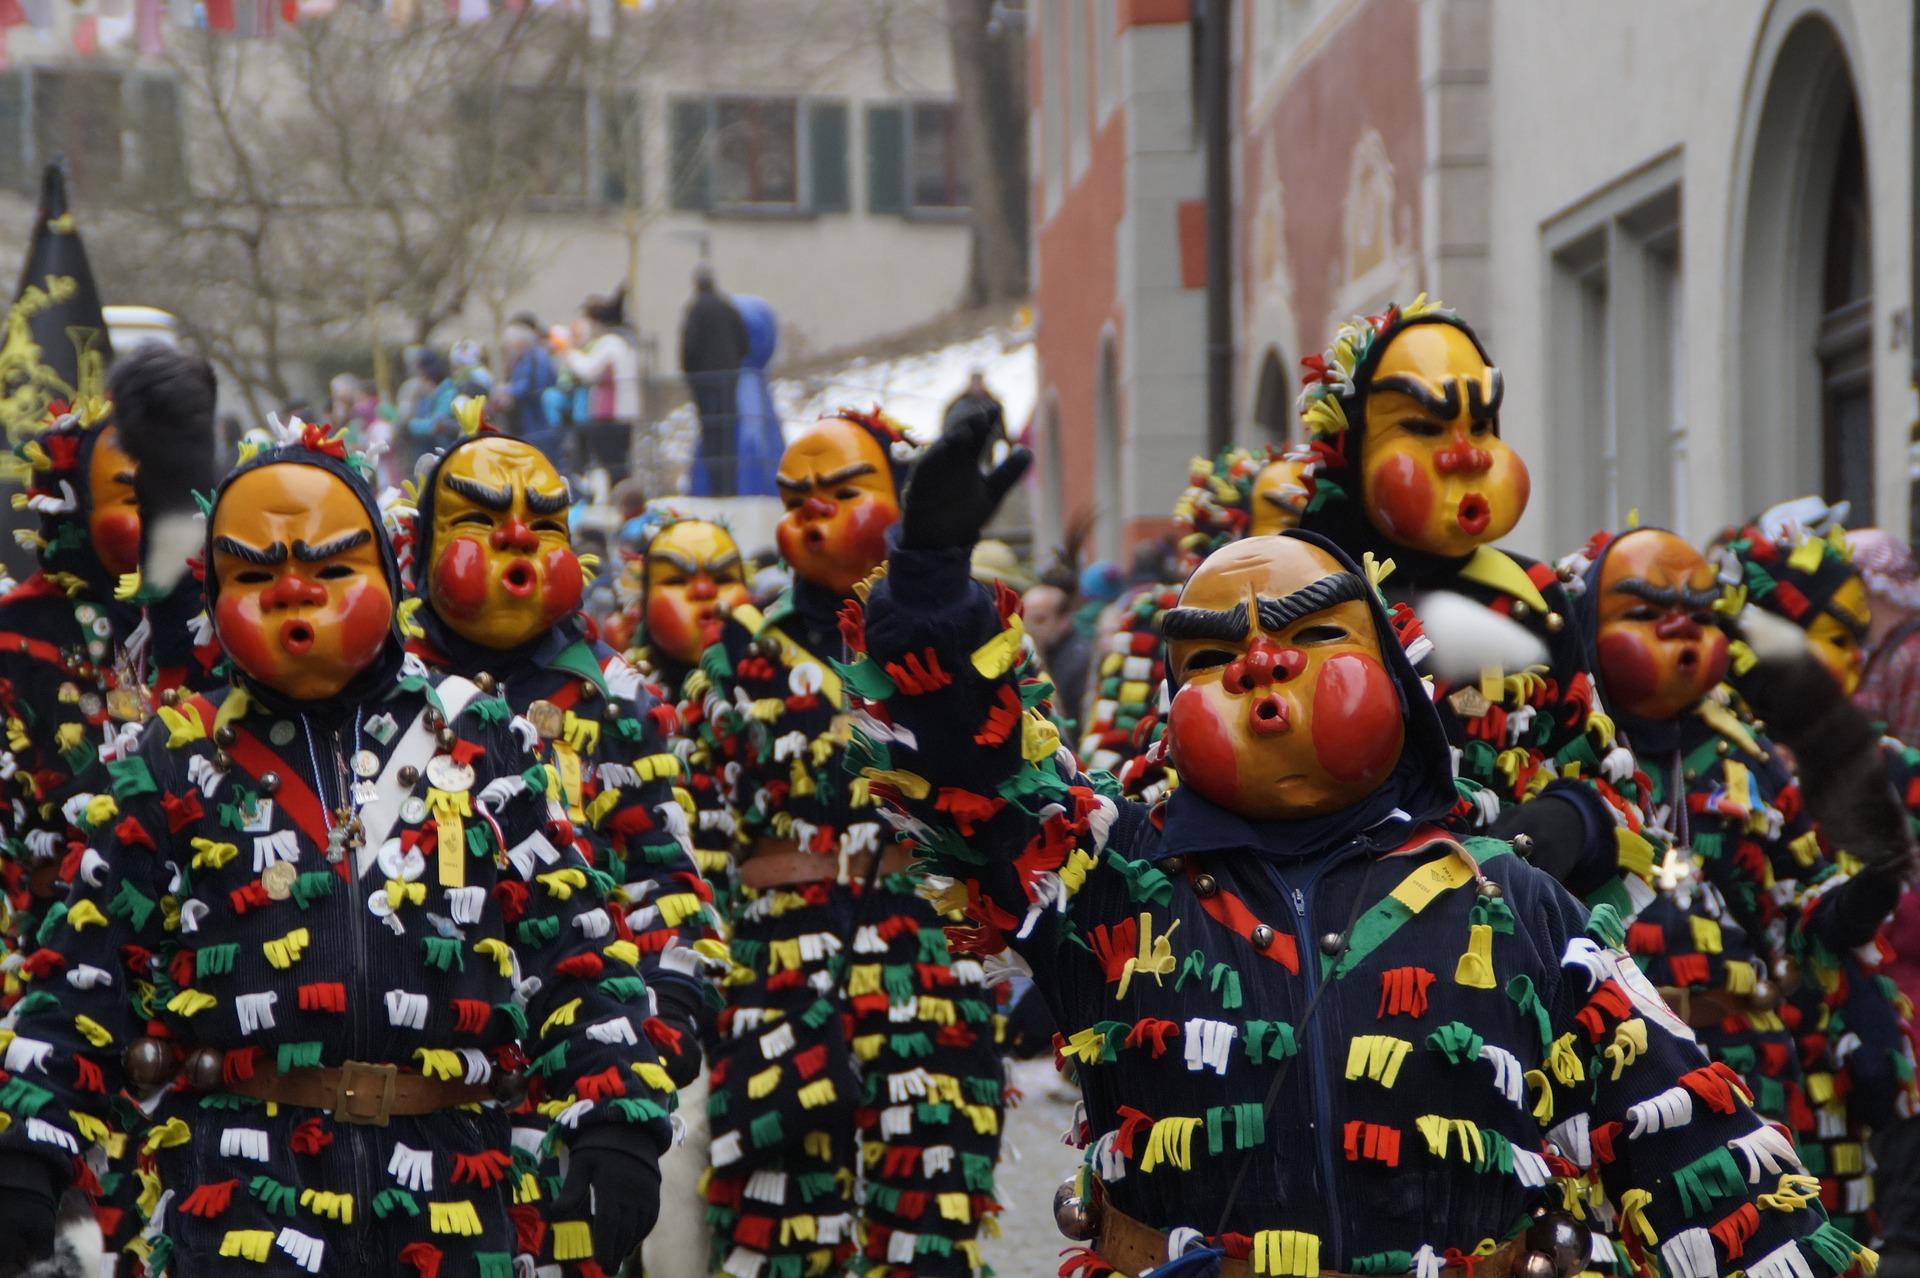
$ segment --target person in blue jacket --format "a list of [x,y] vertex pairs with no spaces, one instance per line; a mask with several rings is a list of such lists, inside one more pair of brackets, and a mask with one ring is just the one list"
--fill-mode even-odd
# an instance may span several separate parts
[[948,933],[956,954],[1018,954],[1048,1002],[1085,1100],[1084,1165],[1058,1205],[1063,1224],[1091,1245],[1062,1270],[1086,1275],[1568,1275],[1617,1257],[1588,1238],[1618,1237],[1631,1257],[1683,1278],[1742,1271],[1765,1278],[1870,1270],[1872,1253],[1827,1222],[1790,1139],[1755,1116],[1738,1075],[1709,1061],[1620,947],[1623,922],[1611,905],[1587,909],[1499,840],[1456,837],[1440,823],[1455,799],[1446,735],[1372,581],[1329,542],[1299,531],[1242,540],[1205,560],[1167,614],[1170,752],[1183,784],[1158,807],[1119,800],[1109,780],[1085,776],[1037,711],[1046,688],[1016,684],[1020,616],[967,581],[967,551],[1026,459],[981,473],[984,432],[961,426],[932,447],[909,494],[885,577],[870,588],[847,681],[863,695],[851,759],[929,861],[927,891],[967,917]]

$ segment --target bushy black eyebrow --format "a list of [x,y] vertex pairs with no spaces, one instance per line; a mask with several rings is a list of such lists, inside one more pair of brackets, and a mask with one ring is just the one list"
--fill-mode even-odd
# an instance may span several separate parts
[[372,532],[363,528],[312,546],[301,540],[296,540],[293,545],[294,558],[304,562],[316,562],[353,549],[372,540]]
[[264,566],[274,566],[287,561],[289,551],[286,543],[277,540],[264,550],[250,546],[226,536],[216,536],[212,546],[217,550],[248,562]]
[[510,509],[513,495],[511,485],[493,490],[472,479],[457,475],[448,475],[444,482],[449,490],[467,497],[476,502],[491,509],[503,511]]
[[1343,572],[1324,577],[1281,598],[1257,597],[1256,601],[1260,626],[1263,630],[1278,631],[1300,618],[1329,609],[1341,603],[1366,599],[1369,592],[1368,584],[1355,573]]
[[524,489],[525,499],[529,511],[535,514],[553,514],[565,510],[571,503],[570,488],[565,486],[563,481],[563,489],[557,494],[542,493],[529,486]]
[[1451,420],[1458,413],[1460,402],[1459,380],[1450,377],[1444,384],[1442,394],[1436,395],[1418,380],[1406,376],[1395,375],[1375,380],[1371,388],[1372,393],[1385,392],[1399,393],[1412,400],[1427,412],[1443,420]]
[[1680,602],[1691,608],[1708,608],[1717,603],[1722,593],[1716,588],[1695,589],[1687,586],[1669,587],[1658,587],[1639,578],[1626,578],[1611,587],[1616,592],[1639,598],[1651,604],[1668,607]]
[[1245,639],[1249,632],[1249,612],[1244,602],[1228,611],[1189,607],[1176,607],[1163,613],[1161,628],[1163,637],[1168,640],[1209,639],[1236,641]]

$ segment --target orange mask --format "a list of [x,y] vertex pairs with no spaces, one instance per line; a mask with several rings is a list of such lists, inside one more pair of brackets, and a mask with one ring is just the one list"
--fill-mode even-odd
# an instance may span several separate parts
[[571,546],[567,515],[571,497],[566,483],[541,451],[514,438],[488,435],[459,447],[438,467],[433,480],[431,561],[427,575],[427,599],[436,614],[458,635],[483,647],[506,650],[525,644],[580,607],[584,591],[584,574]]
[[1247,538],[1213,553],[1188,580],[1177,607],[1165,614],[1169,672],[1177,688],[1169,712],[1168,742],[1181,781],[1224,809],[1254,820],[1301,819],[1340,810],[1362,799],[1388,778],[1401,757],[1405,717],[1392,675],[1385,666],[1365,583],[1319,547],[1288,537]]
[[1647,722],[1669,720],[1700,701],[1727,675],[1729,642],[1712,609],[1722,593],[1713,568],[1695,548],[1672,533],[1648,528],[1623,535],[1607,552],[1598,582],[1596,659],[1609,704]]
[[239,669],[264,685],[296,700],[316,702],[335,695],[373,662],[391,632],[394,602],[382,558],[379,532],[364,505],[343,480],[319,467],[299,463],[269,464],[236,477],[227,486],[212,516],[213,570],[218,590],[212,619],[221,645]]
[[697,663],[705,649],[718,639],[722,621],[737,607],[750,600],[741,556],[729,532],[717,525],[703,520],[682,520],[663,529],[648,546],[645,565],[645,621],[648,643],[673,661],[689,666]]
[[91,451],[87,478],[89,502],[88,533],[100,564],[115,577],[138,569],[142,527],[140,510],[134,489],[135,461],[121,448],[117,427],[104,426]]
[[900,510],[889,461],[880,443],[862,427],[842,419],[828,419],[814,426],[793,442],[782,456],[776,479],[787,511],[777,526],[776,540],[782,556],[798,576],[845,597],[886,558],[885,533],[899,518]]
[[1281,457],[1269,463],[1256,475],[1250,493],[1250,518],[1248,535],[1256,536],[1276,533],[1299,525],[1307,496],[1303,475],[1305,462]]
[[1368,381],[1360,456],[1361,502],[1373,527],[1394,542],[1439,556],[1463,556],[1508,534],[1525,512],[1531,480],[1524,462],[1497,436],[1497,418],[1501,395],[1500,372],[1488,364],[1466,332],[1446,322],[1413,323],[1390,337]]
[[1845,696],[1850,697],[1857,691],[1864,672],[1865,654],[1862,643],[1872,619],[1870,598],[1863,579],[1856,574],[1849,577],[1830,597],[1826,607],[1814,617],[1807,627],[1807,636],[1812,653],[1831,674]]

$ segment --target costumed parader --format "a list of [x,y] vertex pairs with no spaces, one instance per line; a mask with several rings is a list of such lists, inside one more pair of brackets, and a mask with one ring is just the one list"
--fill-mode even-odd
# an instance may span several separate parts
[[47,1249],[56,1193],[78,1174],[76,1159],[107,1131],[121,1086],[160,1089],[140,1141],[152,1273],[205,1275],[359,1272],[510,1277],[516,1241],[509,1196],[521,1189],[504,1107],[534,1078],[566,1168],[557,1244],[618,1264],[646,1232],[656,1161],[668,1137],[671,1084],[645,1031],[650,999],[623,911],[608,909],[607,881],[574,847],[563,806],[531,751],[539,733],[501,700],[456,675],[437,679],[404,653],[396,618],[402,582],[374,500],[339,439],[292,421],[278,446],[245,462],[216,489],[202,545],[207,606],[232,682],[207,696],[169,694],[131,752],[107,765],[111,788],[91,800],[71,860],[72,893],[46,914],[26,989],[0,1047],[0,1250],[17,1262]]
[[1332,539],[1351,558],[1395,565],[1382,584],[1390,603],[1411,606],[1433,648],[1421,671],[1432,679],[1435,705],[1457,758],[1456,776],[1477,827],[1504,838],[1522,838],[1535,862],[1590,903],[1605,901],[1629,916],[1647,900],[1655,848],[1639,812],[1615,787],[1631,773],[1632,757],[1614,737],[1569,613],[1569,600],[1554,567],[1496,547],[1526,511],[1531,486],[1526,464],[1498,434],[1503,378],[1473,332],[1457,315],[1422,295],[1412,303],[1342,325],[1326,353],[1309,358],[1299,405],[1315,455],[1301,527]]
[[[1136,588],[1119,600],[1117,624],[1098,636],[1095,694],[1080,741],[1079,754],[1092,767],[1113,771],[1130,791],[1150,800],[1162,792],[1165,762],[1150,748],[1159,739],[1165,669],[1158,618],[1176,599],[1182,582],[1172,581]],[[1297,525],[1308,495],[1303,476],[1310,455],[1269,446],[1257,449],[1229,448],[1213,459],[1195,458],[1172,513],[1183,577],[1212,551],[1248,535],[1264,535]]]
[[881,564],[914,447],[897,425],[878,413],[846,412],[813,425],[788,446],[778,478],[786,509],[776,537],[795,584],[764,612],[737,606],[701,665],[710,680],[705,713],[727,755],[740,859],[731,948],[735,965],[710,1078],[711,1203],[718,1270],[736,1278],[788,1278],[830,1272],[939,1278],[981,1272],[978,1236],[1000,1209],[993,1192],[1004,1088],[991,995],[980,962],[951,955],[941,924],[950,916],[920,897],[911,851],[886,835],[867,783],[848,771],[854,692],[846,682],[841,617],[860,583]]
[[[699,1077],[702,1033],[721,1003],[716,984],[728,969],[711,893],[691,862],[688,820],[674,791],[681,765],[666,743],[673,709],[660,705],[625,658],[592,639],[580,609],[584,573],[569,534],[570,486],[543,453],[528,443],[498,434],[484,421],[479,400],[456,405],[463,436],[420,466],[415,507],[399,519],[402,572],[422,604],[402,622],[415,632],[407,648],[435,672],[457,674],[499,697],[537,731],[537,751],[567,819],[558,833],[609,879],[641,958],[638,966],[654,1005],[643,1027],[676,1090]],[[586,1253],[564,1251],[534,1222],[566,1207],[552,1196],[562,1188],[549,1165],[539,1202],[517,1206],[527,1252],[559,1263],[593,1259]],[[519,1142],[530,1164],[546,1131],[536,1085]]]
[[965,581],[966,554],[1005,486],[979,469],[984,436],[963,430],[936,443],[908,503],[885,577],[870,588],[853,682],[867,698],[867,780],[893,807],[968,923],[951,934],[966,952],[1019,952],[1054,1009],[1086,1103],[1085,1163],[1057,1207],[1064,1225],[1090,1245],[1066,1267],[1080,1275],[1573,1274],[1588,1269],[1593,1243],[1566,1211],[1617,1231],[1636,1256],[1672,1275],[1827,1275],[1872,1265],[1871,1253],[1827,1222],[1790,1139],[1755,1116],[1738,1074],[1709,1062],[1619,945],[1623,921],[1608,904],[1590,914],[1558,884],[1492,838],[1457,840],[1437,825],[1456,805],[1448,741],[1384,603],[1360,566],[1321,538],[1297,531],[1236,542],[1203,562],[1163,620],[1173,694],[1167,737],[1183,784],[1153,809],[1101,790],[1028,714],[1009,678],[1019,619]]
[[[1602,533],[1567,564],[1577,572],[1576,614],[1607,700],[1637,756],[1635,780],[1673,837],[1655,874],[1659,895],[1629,927],[1626,947],[1711,1054],[1745,1078],[1758,1112],[1792,1133],[1810,1172],[1821,1176],[1821,1200],[1842,1229],[1873,1234],[1864,1148],[1872,1108],[1911,1112],[1912,1062],[1900,1016],[1853,951],[1870,943],[1895,897],[1869,873],[1842,876],[1810,812],[1808,792],[1723,678],[1742,665],[1755,686],[1779,681],[1779,669],[1761,670],[1744,641],[1731,643],[1724,629],[1745,598],[1696,549],[1665,530],[1641,528],[1614,536]],[[1876,739],[1869,732],[1848,742],[1829,740],[1859,767],[1873,768]]]

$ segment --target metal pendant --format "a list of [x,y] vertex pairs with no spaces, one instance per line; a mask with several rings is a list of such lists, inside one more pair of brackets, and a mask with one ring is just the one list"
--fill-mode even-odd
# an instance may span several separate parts
[[293,887],[298,878],[298,872],[291,862],[281,861],[267,867],[261,875],[261,883],[269,899],[277,901],[285,900],[291,897]]

